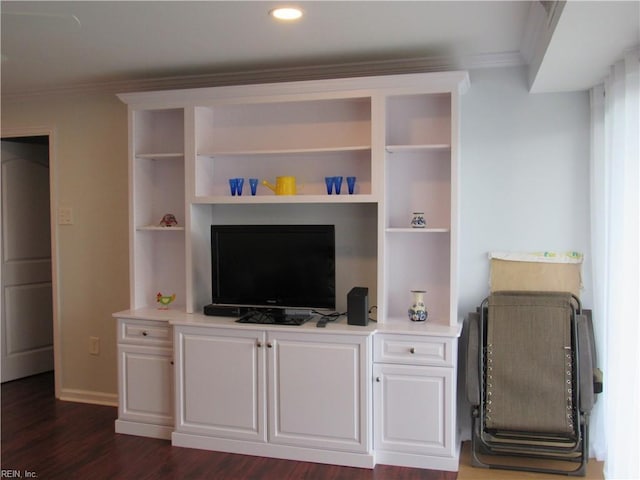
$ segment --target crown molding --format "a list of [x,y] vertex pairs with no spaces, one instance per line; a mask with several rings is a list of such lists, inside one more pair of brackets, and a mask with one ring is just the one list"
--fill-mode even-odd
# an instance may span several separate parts
[[487,68],[499,68],[524,65],[527,63],[520,51],[511,51],[513,52],[492,53],[488,54],[476,55],[468,57],[462,63],[461,68],[468,70]]
[[349,63],[309,65],[304,66],[222,72],[197,75],[175,76],[104,82],[95,82],[57,86],[45,90],[2,93],[2,100],[8,100],[26,98],[37,96],[93,94],[98,93],[114,94],[119,93],[226,86],[342,78],[437,72],[453,70],[515,66],[524,64],[523,58],[520,52],[504,52],[500,53],[476,55],[457,58],[445,56],[435,57],[423,57]]

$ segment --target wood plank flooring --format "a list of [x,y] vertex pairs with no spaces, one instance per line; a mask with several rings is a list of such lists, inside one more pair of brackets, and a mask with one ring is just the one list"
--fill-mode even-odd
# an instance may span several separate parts
[[327,479],[334,480],[456,480],[457,473],[379,465],[372,470],[205,451],[171,446],[169,441],[150,439],[114,433],[114,422],[117,416],[117,408],[59,401],[54,398],[53,374],[49,373],[3,384],[1,392],[1,469],[20,472],[24,479],[31,473],[39,479],[54,480],[93,479],[141,480],[188,479],[242,480],[246,479],[269,480]]
[[[584,480],[604,480],[603,468],[604,464],[594,459],[590,459],[587,465],[586,475],[583,477],[569,477],[564,475],[552,474],[545,474],[537,472],[527,472],[511,470],[492,469],[480,468],[471,466],[471,447],[470,442],[464,442],[461,453],[459,469],[457,480],[553,480],[561,480],[564,478],[578,478]],[[503,460],[508,464],[527,464],[529,463],[516,459]],[[567,468],[566,464],[557,468]]]

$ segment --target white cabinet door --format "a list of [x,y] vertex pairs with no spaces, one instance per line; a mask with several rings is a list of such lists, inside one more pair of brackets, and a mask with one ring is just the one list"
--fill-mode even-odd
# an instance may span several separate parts
[[265,441],[264,356],[264,332],[252,330],[217,329],[190,327],[176,327],[175,342],[177,369],[177,431],[233,439]]
[[357,452],[366,452],[368,448],[368,391],[369,337],[287,333],[270,334],[268,338],[269,386],[269,443]]
[[173,425],[173,369],[172,352],[170,348],[149,347],[133,345],[118,345],[119,359],[119,420],[161,425]]
[[433,455],[450,455],[453,442],[452,409],[456,407],[452,397],[453,368],[380,364],[374,364],[374,410],[375,450],[391,451],[414,454]]

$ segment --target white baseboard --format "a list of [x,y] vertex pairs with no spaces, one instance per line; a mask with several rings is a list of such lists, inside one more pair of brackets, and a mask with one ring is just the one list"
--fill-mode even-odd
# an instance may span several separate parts
[[119,419],[115,421],[115,431],[116,433],[140,436],[161,439],[170,440],[173,430],[173,426],[156,425],[152,424],[145,424],[137,422],[124,421]]
[[110,393],[90,391],[73,389],[69,389],[61,388],[59,399],[65,401],[93,404],[117,407],[118,405],[118,395]]
[[375,465],[373,454],[366,453],[356,453],[278,445],[266,443],[232,440],[181,433],[174,431],[172,435],[172,445],[183,447],[259,456],[346,466],[372,469]]
[[396,452],[380,451],[375,451],[376,464],[380,464],[409,467],[457,472],[459,469],[459,461],[460,451],[458,447],[453,456],[419,455]]

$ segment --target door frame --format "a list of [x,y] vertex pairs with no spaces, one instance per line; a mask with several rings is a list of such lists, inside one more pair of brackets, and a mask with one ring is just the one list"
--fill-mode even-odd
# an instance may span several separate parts
[[34,127],[30,128],[2,128],[1,139],[16,137],[47,136],[49,140],[49,171],[50,207],[51,253],[52,295],[53,313],[53,346],[54,368],[55,397],[60,399],[62,371],[61,350],[60,305],[59,272],[58,239],[57,208],[58,203],[57,180],[57,163],[55,154],[56,150],[56,133],[54,127]]

